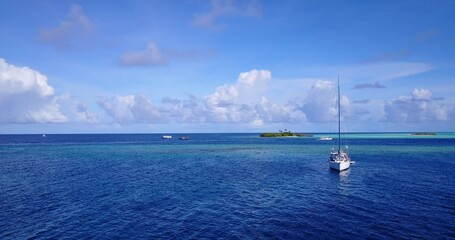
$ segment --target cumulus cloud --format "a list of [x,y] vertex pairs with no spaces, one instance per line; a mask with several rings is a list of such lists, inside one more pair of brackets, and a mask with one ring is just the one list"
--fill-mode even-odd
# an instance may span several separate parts
[[168,113],[162,109],[158,108],[151,103],[145,96],[139,95],[128,95],[126,96],[117,96],[109,99],[107,98],[99,99],[98,104],[101,108],[105,110],[107,114],[111,116],[116,122],[121,123],[164,123],[169,122],[168,117]]
[[[159,106],[153,104],[145,96],[135,95],[120,96],[102,99],[98,103],[116,123],[166,123],[170,122],[183,123],[233,123],[248,124],[252,127],[260,127],[268,124],[283,123],[318,123],[335,122],[337,118],[337,96],[336,87],[331,81],[319,80],[315,81],[304,99],[295,99],[284,104],[279,104],[267,98],[272,77],[270,70],[253,70],[246,72],[240,73],[236,82],[232,84],[225,84],[216,88],[214,92],[202,98],[189,95],[186,99],[179,99],[167,97],[162,100]],[[366,122],[371,121],[410,122],[449,121],[455,114],[455,105],[432,97],[431,90],[416,88],[407,96],[403,96],[391,101],[362,100],[353,102],[363,104],[351,106],[348,97],[344,95],[341,96],[342,118],[348,117],[352,121],[359,121]]]
[[59,96],[56,96],[56,100],[59,104],[63,113],[73,122],[86,123],[101,123],[101,118],[98,113],[92,112],[88,109],[87,103],[83,102],[75,97],[68,93],[66,93]]
[[412,99],[417,100],[430,100],[432,95],[433,94],[429,91],[431,90],[420,88],[422,89],[417,89],[417,88],[412,91]]
[[259,102],[266,93],[268,88],[268,84],[271,79],[271,72],[267,70],[257,70],[255,69],[248,72],[241,73],[239,76],[235,85],[226,84],[216,88],[215,93],[205,96],[205,104],[209,112],[209,117],[212,121],[219,122],[247,122],[252,121],[256,118],[256,114],[254,110],[254,104]]
[[[335,121],[338,112],[337,109],[337,94],[334,86],[332,82],[319,80],[320,81],[315,82],[310,90],[306,99],[301,109],[305,114],[308,121],[313,122],[324,122]],[[340,101],[341,99],[342,110],[346,113],[349,106],[349,100],[346,96],[342,95]]]
[[[246,72],[240,73],[235,84],[225,84],[216,88],[214,92],[202,98],[198,98],[190,95],[187,99],[179,99],[167,97],[163,98],[160,106],[153,105],[145,96],[131,95],[100,99],[97,104],[117,123],[165,123],[169,122],[184,123],[235,123],[248,124],[253,127],[258,127],[266,124],[281,123],[312,122],[328,122],[336,120],[337,112],[336,104],[337,100],[335,88],[332,82],[319,80],[314,83],[306,99],[289,101],[285,104],[279,104],[267,98],[270,83],[272,76],[269,70],[253,70]],[[341,96],[341,104],[343,108],[342,116],[347,116],[349,112],[349,99],[345,96]],[[369,114],[367,110],[358,108],[353,111],[356,118]]]
[[7,63],[4,59],[0,59],[0,99],[7,98],[8,96],[21,94],[24,93],[32,93],[40,97],[45,97],[53,95],[54,91],[52,87],[46,82],[48,81],[47,77],[36,71],[26,67],[17,67],[13,65]]
[[216,88],[216,92],[205,97],[206,103],[210,106],[221,106],[226,103],[246,103],[251,104],[259,101],[267,92],[269,83],[272,77],[271,72],[267,70],[259,70],[253,69],[252,71],[240,73],[235,85],[227,84]]
[[[197,124],[212,123],[238,123],[247,125],[251,127],[261,127],[272,124],[315,123],[334,122],[337,118],[337,99],[336,86],[330,81],[313,79],[307,80],[308,86],[312,85],[308,92],[302,93],[303,98],[295,98],[285,103],[276,103],[270,96],[270,91],[272,76],[271,71],[254,69],[239,74],[236,82],[216,87],[212,93],[202,97],[198,97],[190,95],[185,98],[178,98],[165,97],[157,104],[152,103],[145,95],[128,95],[102,98],[97,101],[98,105],[115,123],[126,124],[142,123],[159,124],[172,122],[177,123],[193,123]],[[86,123],[101,123],[100,115],[89,111],[87,104],[68,93],[57,96],[45,75],[27,67],[18,67],[8,63],[4,59],[0,59],[0,123],[67,123],[71,122]],[[350,107],[350,100],[345,96],[341,95],[342,117],[347,117],[351,120],[365,122],[369,121],[408,122],[420,122],[451,121],[455,120],[455,104],[443,98],[433,97],[433,93],[429,89],[421,88],[415,88],[406,96],[401,96],[390,101],[376,100],[366,100],[354,101],[354,105]]]
[[262,8],[261,4],[259,0],[245,0],[241,1],[231,0],[212,0],[210,10],[204,13],[196,15],[193,20],[192,24],[197,27],[206,28],[214,30],[220,30],[225,28],[225,24],[219,23],[219,19],[227,17],[234,17],[238,16],[247,17],[259,17],[261,14]]
[[359,89],[372,88],[376,88],[376,89],[380,88],[384,88],[386,87],[378,82],[374,82],[376,83],[366,83],[356,84],[354,87],[354,89]]
[[216,88],[214,93],[208,95],[203,98],[198,98],[191,95],[186,99],[178,99],[167,97],[163,98],[159,107],[155,106],[144,96],[140,96],[131,95],[100,99],[98,103],[101,108],[118,123],[163,123],[172,121],[178,123],[246,123],[252,126],[260,126],[267,123],[288,122],[294,117],[302,120],[302,113],[293,113],[295,106],[291,104],[283,106],[272,102],[265,97],[271,77],[271,72],[267,70],[250,70],[252,71],[240,73],[236,83],[223,85]]
[[93,27],[91,22],[89,18],[82,12],[82,7],[76,4],[73,4],[70,6],[70,10],[66,18],[60,22],[59,26],[55,28],[44,29],[38,32],[38,39],[40,43],[55,45],[58,49],[63,49],[71,47],[76,40],[80,40],[80,37],[84,37],[89,36],[92,31]]
[[419,89],[415,88],[412,92],[410,96],[401,96],[394,100],[386,102],[384,106],[385,117],[386,121],[397,122],[419,122],[442,121],[446,121],[453,120],[452,116],[454,115],[454,104],[442,103],[431,98],[432,94],[430,90],[426,89]]
[[89,123],[96,123],[101,122],[98,114],[89,111],[87,105],[77,99],[69,94],[55,95],[53,87],[48,84],[48,80],[46,76],[37,71],[27,67],[18,67],[8,63],[4,59],[0,59],[0,123],[66,123],[70,122]]
[[290,105],[291,106],[281,106],[277,104],[272,102],[263,96],[260,101],[260,102],[255,105],[255,110],[257,114],[258,118],[257,119],[261,121],[263,123],[271,123],[288,122],[292,121],[293,117],[293,113],[295,110],[294,106]]
[[[214,93],[205,97],[205,103],[209,116],[208,120],[214,122],[224,122],[247,123],[257,126],[269,123],[313,122],[327,122],[336,120],[337,112],[336,104],[337,98],[334,86],[332,82],[319,80],[314,83],[308,94],[307,98],[302,101],[290,101],[284,105],[281,105],[273,102],[266,97],[271,76],[270,71],[264,70],[253,70],[240,74],[236,84],[232,85],[228,84],[218,87]],[[349,99],[343,95],[341,101],[344,116],[349,115]],[[365,111],[359,111],[355,112],[364,116]]]
[[201,123],[206,121],[207,110],[203,106],[200,100],[191,94],[187,99],[179,100],[181,99],[175,99],[167,97],[162,100],[164,107],[168,113],[170,118],[174,119],[178,123]]
[[60,123],[67,122],[68,118],[61,111],[59,103],[54,96],[54,90],[48,83],[47,77],[36,71],[27,67],[17,67],[8,63],[4,59],[0,59],[0,122],[7,123],[16,123],[14,122],[30,123],[34,122],[43,123],[49,122]]

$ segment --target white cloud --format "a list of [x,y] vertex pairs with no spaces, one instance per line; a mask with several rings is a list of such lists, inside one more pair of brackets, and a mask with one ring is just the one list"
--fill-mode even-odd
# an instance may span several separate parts
[[[338,112],[337,107],[337,95],[335,87],[333,83],[329,81],[317,80],[313,85],[309,91],[307,96],[303,104],[300,109],[305,115],[308,122],[327,122],[336,121]],[[340,96],[341,112],[342,118],[348,116],[350,113],[350,102],[347,96],[342,95]]]
[[87,123],[100,123],[102,122],[99,114],[89,111],[86,103],[82,102],[75,97],[68,93],[55,97],[60,106],[62,111],[72,122]]
[[5,123],[67,123],[71,122],[90,123],[96,123],[100,122],[98,115],[88,110],[87,106],[69,94],[65,94],[58,96],[54,95],[54,88],[48,84],[48,80],[46,76],[34,70],[27,67],[17,67],[8,63],[4,59],[0,59],[0,122]]
[[203,123],[206,119],[207,111],[203,107],[200,100],[194,96],[190,95],[186,100],[173,99],[168,97],[164,98],[161,102],[165,105],[164,108],[169,113],[169,117],[173,119],[179,123]]
[[271,72],[267,70],[257,70],[255,69],[248,72],[240,73],[236,85],[231,85],[227,84],[216,88],[215,93],[205,96],[205,104],[208,109],[210,120],[217,122],[250,122],[256,119],[257,114],[254,110],[254,104],[258,103],[267,92],[268,84],[271,79]]
[[236,100],[239,94],[237,89],[234,85],[224,85],[216,88],[216,92],[212,94],[205,97],[206,103],[209,107],[222,107],[227,106],[236,102]]
[[[283,105],[277,104],[266,97],[272,77],[270,71],[253,69],[239,74],[236,84],[225,84],[216,88],[214,93],[208,95],[201,99],[191,96],[185,100],[166,97],[162,101],[162,107],[154,106],[145,96],[136,96],[132,95],[115,97],[110,99],[102,99],[98,103],[117,123],[155,123],[164,122],[191,123],[244,123],[256,127],[268,124],[306,122],[327,122],[336,120],[336,93],[333,84],[328,81],[315,81],[304,102],[290,101]],[[340,100],[343,107],[343,115],[347,115],[349,107],[349,99],[343,95]],[[365,111],[357,111],[358,114],[365,114]],[[138,107],[138,99],[143,103]]]
[[13,65],[9,64],[3,59],[0,58],[0,99],[10,96],[24,93],[31,92],[41,97],[45,97],[53,95],[54,91],[52,87],[48,85],[47,81],[47,77],[38,72],[31,69],[27,67],[17,67]]
[[291,113],[294,109],[281,106],[272,102],[266,98],[262,97],[259,103],[255,105],[255,110],[259,118],[262,122],[269,123],[290,122],[291,120]]
[[412,99],[419,100],[430,100],[431,98],[432,92],[431,94],[430,90],[421,88],[422,89],[417,89],[417,88],[413,90],[412,95]]
[[17,67],[7,63],[4,59],[0,59],[0,122],[14,123],[17,122],[33,122],[44,123],[49,122],[60,123],[67,122],[68,118],[62,112],[59,104],[57,100],[54,96],[54,91],[47,81],[47,77],[36,71],[27,67]]
[[[285,124],[291,126],[295,124],[310,126],[314,124],[334,122],[337,120],[337,94],[335,85],[331,81],[319,80],[313,80],[313,84],[307,93],[303,92],[304,100],[296,98],[284,104],[279,104],[268,98],[269,86],[272,79],[270,70],[253,70],[239,74],[236,84],[225,84],[216,88],[214,92],[202,98],[190,96],[186,99],[164,98],[159,106],[154,105],[144,96],[120,96],[109,99],[102,99],[98,103],[113,119],[117,123],[181,123],[204,124],[234,123],[253,128],[271,126],[275,124]],[[342,119],[347,118],[351,121],[360,122],[364,127],[370,123],[391,122],[396,123],[413,122],[449,121],[455,117],[455,106],[445,101],[433,99],[431,91],[427,89],[414,89],[410,95],[401,97],[391,101],[375,100],[363,101],[364,104],[351,106],[349,98],[345,95],[341,95]]]
[[190,95],[187,99],[174,99],[169,97],[163,98],[161,107],[156,107],[144,96],[136,96],[132,95],[120,96],[108,99],[104,98],[97,102],[115,122],[122,123],[159,123],[172,121],[178,123],[246,123],[252,126],[258,126],[262,124],[292,121],[290,116],[294,116],[300,119],[304,119],[301,113],[290,113],[295,110],[295,106],[281,106],[272,102],[265,97],[271,77],[271,72],[266,70],[254,70],[246,72],[240,73],[238,78],[236,84],[227,84],[217,87],[214,93],[207,95],[202,100]]
[[259,0],[246,0],[242,1],[228,0],[211,0],[211,9],[207,12],[195,16],[192,22],[193,25],[198,27],[211,29],[214,30],[221,30],[225,28],[225,24],[219,23],[219,19],[227,17],[233,17],[237,16],[248,17],[259,17],[261,14],[261,5]]
[[226,84],[222,86],[216,88],[216,92],[205,97],[206,103],[210,106],[221,106],[225,104],[237,104],[239,103],[250,104],[258,102],[267,92],[269,83],[271,79],[271,72],[267,70],[259,70],[253,69],[252,71],[240,73],[235,85]]
[[420,122],[443,121],[449,121],[453,120],[454,108],[454,104],[446,103],[431,99],[432,94],[430,90],[426,89],[414,89],[411,94],[411,96],[401,96],[394,100],[386,102],[384,106],[385,120],[393,122]]
[[34,109],[29,109],[29,110],[25,112],[26,119],[28,119],[27,122],[45,123],[52,122],[59,123],[63,123],[68,122],[68,118],[62,113],[60,109],[60,106],[54,98],[52,101],[38,108]]
[[251,124],[253,127],[260,127],[264,126],[264,124],[263,120],[259,119],[256,119],[252,121]]
[[139,95],[129,95],[125,96],[117,96],[110,99],[106,99],[106,98],[98,100],[98,105],[106,111],[116,122],[123,123],[164,123],[169,121],[167,112],[154,106],[145,96]]
[[258,70],[254,69],[250,71],[239,74],[237,85],[235,86],[239,93],[238,98],[238,102],[244,103],[248,103],[250,104],[258,102],[264,95],[266,95],[269,87],[269,83],[272,78],[271,72],[267,70]]
[[39,31],[38,36],[38,40],[43,43],[48,44],[54,45],[60,49],[64,49],[72,46],[76,41],[80,41],[82,39],[79,37],[84,37],[89,36],[92,31],[93,27],[91,22],[89,18],[82,12],[82,7],[76,4],[72,4],[70,7],[70,11],[67,16],[64,20],[60,22],[59,26],[55,28],[45,29]]
[[332,83],[328,81],[317,81],[312,87],[309,92],[304,104],[301,109],[306,115],[308,121],[313,122],[322,122],[333,121],[337,113],[336,106],[336,97],[334,87]]

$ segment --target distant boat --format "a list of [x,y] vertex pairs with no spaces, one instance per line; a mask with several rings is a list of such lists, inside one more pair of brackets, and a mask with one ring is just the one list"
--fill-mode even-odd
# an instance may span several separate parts
[[341,171],[345,170],[349,168],[351,163],[351,159],[349,158],[348,154],[341,149],[341,134],[340,130],[341,112],[340,107],[341,109],[340,98],[340,94],[339,77],[338,80],[338,149],[336,152],[333,148],[330,154],[329,160],[329,164],[330,168],[341,172]]
[[189,136],[183,136],[179,137],[179,140],[188,140],[189,138]]
[[172,136],[170,135],[164,135],[163,134],[162,139],[172,139]]
[[322,136],[316,140],[323,141],[331,141],[332,139],[332,137]]
[[43,133],[42,137],[46,137],[45,133],[44,135]]

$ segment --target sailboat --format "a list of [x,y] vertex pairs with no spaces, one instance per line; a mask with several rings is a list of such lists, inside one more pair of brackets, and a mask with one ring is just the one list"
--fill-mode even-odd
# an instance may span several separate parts
[[336,150],[332,149],[329,159],[329,165],[331,169],[338,171],[343,171],[349,168],[351,163],[351,160],[347,153],[342,150],[341,147],[341,132],[340,128],[341,112],[340,95],[340,91],[339,76],[338,79],[338,150]]

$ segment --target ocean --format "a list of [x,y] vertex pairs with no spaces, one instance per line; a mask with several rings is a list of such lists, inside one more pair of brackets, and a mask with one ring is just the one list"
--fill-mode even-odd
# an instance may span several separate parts
[[[382,134],[347,134],[343,139],[342,145],[348,144],[351,158],[356,162],[349,170],[340,173],[330,170],[328,164],[329,151],[338,141],[318,141],[314,138],[291,137],[287,138],[260,138],[258,134],[172,134],[174,139],[164,140],[157,134],[123,134],[27,135],[0,135],[0,239],[368,239],[455,239],[455,133],[440,133],[435,136],[414,136],[404,133]],[[189,140],[179,140],[178,136],[189,136]]]

